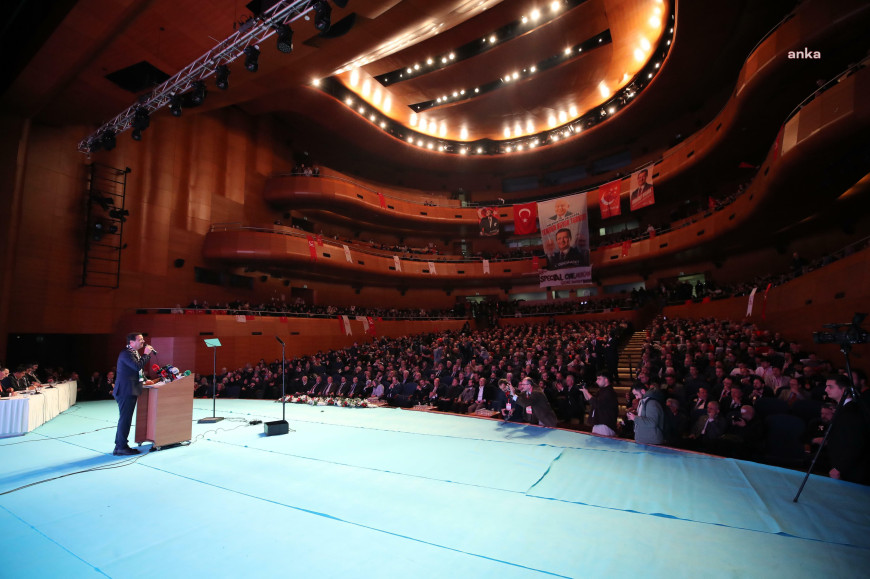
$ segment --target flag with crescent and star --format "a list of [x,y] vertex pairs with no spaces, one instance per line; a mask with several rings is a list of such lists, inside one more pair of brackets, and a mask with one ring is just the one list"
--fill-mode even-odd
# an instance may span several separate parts
[[535,233],[538,229],[537,224],[537,203],[532,202],[526,204],[514,205],[514,226],[516,235],[526,235]]

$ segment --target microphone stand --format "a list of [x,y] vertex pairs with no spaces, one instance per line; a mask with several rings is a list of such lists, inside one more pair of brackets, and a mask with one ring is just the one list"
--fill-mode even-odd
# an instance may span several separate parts
[[286,405],[285,382],[286,378],[285,363],[285,342],[277,335],[276,340],[281,344],[282,348],[282,420],[278,421],[273,421],[264,423],[264,434],[267,436],[286,434],[289,432],[289,425],[286,419],[285,410],[286,412]]

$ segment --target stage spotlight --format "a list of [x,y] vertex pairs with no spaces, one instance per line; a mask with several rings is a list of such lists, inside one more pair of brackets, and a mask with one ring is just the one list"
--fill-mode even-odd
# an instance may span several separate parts
[[150,115],[147,109],[138,106],[134,112],[134,116],[132,120],[132,125],[133,129],[131,134],[133,139],[137,141],[141,140],[142,136],[141,132],[150,126]]
[[313,6],[315,13],[314,24],[315,22],[315,28],[324,34],[330,28],[331,8],[329,4],[324,0],[317,0]]
[[221,90],[228,90],[228,78],[230,71],[227,65],[218,65],[215,71],[216,78],[215,83],[217,88]]
[[293,31],[290,26],[283,24],[276,25],[277,48],[280,52],[290,54],[293,50]]
[[108,129],[101,135],[100,139],[102,146],[106,151],[110,151],[114,149],[116,145],[116,136],[114,130]]
[[197,81],[193,83],[193,89],[190,94],[190,99],[189,104],[193,106],[198,106],[203,104],[207,94],[207,89],[203,81]]
[[173,93],[169,98],[169,107],[170,111],[173,116],[178,117],[182,116],[182,100],[181,96]]
[[93,225],[92,237],[93,241],[97,242],[101,241],[104,231],[104,227],[102,223],[98,222]]
[[258,46],[255,45],[246,47],[244,51],[245,57],[245,68],[251,72],[257,72],[259,67],[258,62],[259,57],[260,53]]
[[124,223],[129,215],[129,211],[125,209],[112,209],[109,213],[110,217],[117,220]]
[[98,193],[94,193],[91,198],[94,202],[107,212],[111,210],[113,206],[113,201],[110,197],[105,197]]

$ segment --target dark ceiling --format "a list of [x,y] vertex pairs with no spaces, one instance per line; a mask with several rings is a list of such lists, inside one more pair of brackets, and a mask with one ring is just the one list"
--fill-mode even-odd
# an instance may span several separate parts
[[[291,145],[340,170],[386,181],[399,178],[407,185],[434,183],[450,186],[464,175],[499,179],[578,165],[622,151],[635,158],[667,146],[675,135],[694,132],[715,114],[730,94],[742,63],[755,44],[785,14],[793,2],[757,0],[676,3],[675,37],[666,61],[648,89],[610,119],[579,136],[522,154],[467,158],[424,150],[384,133],[354,111],[310,85],[312,79],[323,78],[369,54],[376,57],[359,68],[364,75],[377,75],[446,52],[540,8],[545,15],[550,3],[512,0],[482,2],[413,0],[350,0],[345,8],[333,7],[332,22],[354,14],[353,27],[339,38],[320,37],[311,21],[295,21],[295,51],[288,55],[263,45],[258,73],[245,72],[239,60],[232,64],[229,91],[211,90],[201,112],[234,105],[252,115],[273,114],[284,121]],[[136,96],[107,80],[106,75],[144,61],[171,76],[230,34],[236,23],[251,16],[238,0],[181,3],[173,0],[82,0],[75,3],[50,3],[52,10],[34,11],[31,3],[21,2],[21,9],[7,16],[6,29],[17,33],[3,41],[20,55],[7,79],[14,77],[1,99],[5,111],[49,124],[81,124],[95,128],[136,102]],[[589,0],[573,3],[552,19],[478,56],[396,86],[394,111],[405,110],[406,105],[511,71],[519,57],[527,63],[606,28],[614,36],[612,45],[482,98],[464,104],[439,107],[442,117],[458,119],[451,131],[468,119],[478,120],[470,138],[496,135],[517,117],[541,119],[569,102],[589,103],[601,76],[624,70],[636,31],[646,30],[650,7],[671,11],[671,4],[654,0]],[[408,45],[387,55],[378,52],[390,38],[403,38]]]

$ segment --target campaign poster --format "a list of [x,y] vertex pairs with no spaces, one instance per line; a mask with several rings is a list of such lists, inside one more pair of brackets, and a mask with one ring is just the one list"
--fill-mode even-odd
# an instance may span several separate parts
[[591,279],[588,220],[586,193],[581,193],[541,202],[537,206],[543,248],[547,257],[547,269],[540,272],[540,287],[550,287],[588,283]]
[[655,204],[653,181],[651,165],[640,169],[631,175],[630,182],[630,210],[635,211],[641,208]]
[[500,224],[496,215],[496,211],[491,207],[482,207],[478,209],[479,225],[480,235],[486,237],[499,235],[500,231]]

